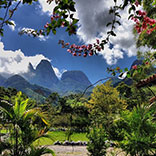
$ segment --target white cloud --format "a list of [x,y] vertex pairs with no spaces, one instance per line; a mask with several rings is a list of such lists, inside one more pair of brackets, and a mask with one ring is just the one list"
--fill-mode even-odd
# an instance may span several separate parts
[[101,51],[100,54],[101,56],[102,54],[103,58],[107,61],[105,62],[110,65],[115,64],[117,63],[118,59],[123,59],[123,53],[119,47],[117,46],[118,45],[114,46],[111,50],[107,44],[105,47],[105,50]]
[[56,6],[54,2],[53,2],[50,4],[46,2],[48,1],[44,0],[39,0],[40,5],[42,10],[42,12],[49,14],[47,15],[52,15],[54,7]]
[[47,36],[39,35],[38,37],[40,41],[45,41],[50,38],[48,37],[50,36]]
[[[102,39],[106,39],[106,34],[110,27],[106,27],[107,23],[112,21],[112,15],[109,14],[109,11],[110,7],[114,5],[114,0],[77,0],[79,1],[73,0],[77,3],[76,4],[75,6],[77,11],[75,15],[79,20],[78,25],[79,27],[77,33],[79,39],[87,44],[90,43],[94,43],[96,40],[96,38]],[[121,26],[116,26],[115,32],[117,35],[116,37],[112,37],[111,36],[110,41],[114,46],[111,50],[108,45],[106,47],[105,45],[105,50],[99,53],[99,54],[103,56],[103,57],[109,65],[116,64],[118,60],[119,59],[123,59],[125,54],[129,57],[136,56],[137,50],[136,45],[132,31],[134,23],[132,20],[128,20],[128,16],[129,16],[128,10],[129,8],[124,9],[126,10],[120,11],[121,19]],[[50,5],[44,0],[39,0],[40,5],[43,12],[47,12],[50,16],[51,15],[54,7],[55,7],[55,3],[51,3]],[[117,0],[118,4],[118,5],[123,3],[123,1],[121,0]]]
[[57,77],[60,79],[63,73],[67,71],[68,70],[62,69],[64,70],[59,70],[59,69],[53,66],[54,67],[52,67]]
[[37,66],[39,62],[43,59],[45,59],[50,60],[41,54],[38,54],[34,56],[25,56],[23,52],[20,49],[15,51],[8,50],[4,50],[4,46],[2,42],[0,42],[0,73],[16,74],[23,73],[28,71],[28,68],[29,62],[35,67]]
[[[2,42],[0,42],[0,73],[3,73],[5,76],[15,74],[23,74],[29,71],[28,70],[29,63],[31,63],[35,70],[38,64],[39,64],[41,60],[45,59],[49,61],[51,61],[51,60],[47,58],[43,55],[42,54],[38,54],[34,56],[25,56],[23,52],[20,49],[15,51],[9,50],[4,50],[4,46]],[[60,70],[57,68],[52,66],[53,69],[55,73],[58,78],[61,78],[62,74],[67,70],[64,69]]]
[[16,26],[15,21],[11,20],[10,22],[14,23],[12,24],[14,25],[8,25],[11,30],[14,31]]
[[[112,21],[112,17],[109,13],[110,6],[113,6],[114,4],[113,0],[78,0],[80,1],[76,1],[76,8],[78,12],[78,16],[80,20],[79,23],[79,28],[77,33],[78,35],[80,40],[85,42],[86,43],[91,43],[95,42],[96,38],[102,39],[106,39],[106,34],[110,27],[106,27],[106,24],[111,21]],[[137,50],[135,45],[135,41],[133,37],[132,31],[134,22],[130,20],[128,20],[128,9],[121,12],[121,22],[122,26],[117,26],[115,30],[117,37],[111,37],[110,40],[114,47],[110,50],[108,46],[106,46],[104,51],[103,51],[98,54],[101,54],[108,64],[114,64],[118,61],[116,60],[123,58],[124,54],[121,50],[122,49],[129,57],[137,55],[136,54]],[[118,0],[119,5],[123,1]]]

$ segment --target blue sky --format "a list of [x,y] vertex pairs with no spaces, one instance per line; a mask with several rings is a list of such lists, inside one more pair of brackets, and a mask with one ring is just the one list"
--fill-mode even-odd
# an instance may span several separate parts
[[[18,73],[22,72],[27,71],[28,62],[32,63],[34,67],[38,64],[41,59],[49,59],[57,75],[60,77],[63,72],[67,70],[81,70],[88,76],[89,80],[93,83],[102,78],[104,78],[111,75],[107,74],[106,68],[111,65],[118,66],[123,67],[121,68],[129,67],[136,58],[136,52],[135,43],[131,32],[133,23],[127,21],[127,17],[125,13],[122,13],[123,20],[122,22],[122,26],[117,28],[117,33],[118,37],[110,39],[114,46],[111,50],[107,45],[106,49],[97,56],[87,57],[75,57],[70,54],[57,43],[61,38],[67,42],[79,44],[87,43],[91,43],[97,38],[102,39],[105,35],[108,28],[105,27],[105,24],[112,18],[106,15],[110,4],[105,6],[100,4],[107,4],[108,0],[107,1],[103,0],[79,0],[76,6],[78,13],[74,16],[80,17],[79,27],[77,36],[69,36],[64,30],[64,28],[59,29],[56,35],[51,34],[47,37],[43,38],[35,38],[24,35],[22,36],[18,35],[18,33],[22,28],[41,29],[43,28],[47,21],[50,21],[50,14],[49,9],[43,0],[38,0],[40,1],[32,4],[34,5],[21,5],[15,13],[12,19],[16,25],[13,27],[5,26],[4,37],[1,37],[0,46],[0,72],[7,72]],[[2,17],[1,12],[0,15]]]

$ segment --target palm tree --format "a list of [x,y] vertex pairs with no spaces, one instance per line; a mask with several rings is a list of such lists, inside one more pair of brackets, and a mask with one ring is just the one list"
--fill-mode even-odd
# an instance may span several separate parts
[[[1,123],[7,130],[9,137],[2,143],[2,140],[0,143],[0,149],[2,144],[6,143],[9,146],[3,146],[1,147],[6,147],[9,152],[10,156],[26,156],[31,155],[33,156],[36,152],[35,156],[39,156],[46,153],[50,153],[53,155],[55,155],[53,151],[44,147],[36,147],[32,144],[36,141],[41,138],[46,137],[50,138],[50,137],[47,133],[48,129],[48,125],[47,114],[41,110],[42,109],[38,107],[32,108],[34,107],[30,107],[28,103],[29,99],[24,99],[22,98],[22,94],[20,91],[15,98],[14,100],[14,104],[11,104],[6,101],[2,100],[0,101],[1,115],[0,117]],[[1,148],[0,152],[3,150]]]

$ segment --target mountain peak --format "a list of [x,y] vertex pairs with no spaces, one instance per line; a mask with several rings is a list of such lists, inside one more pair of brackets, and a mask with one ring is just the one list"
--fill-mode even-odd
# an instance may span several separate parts
[[68,79],[70,79],[76,81],[80,83],[82,83],[86,85],[91,85],[91,83],[88,79],[86,75],[81,71],[71,70],[73,71],[67,71],[62,74],[61,80],[64,81]]
[[52,67],[50,62],[47,60],[41,60],[39,64],[37,65],[35,73],[35,78],[34,76],[35,83],[45,87],[50,88],[59,81]]
[[45,59],[43,59],[43,61],[42,59],[38,65],[37,65],[36,69],[40,67],[41,66],[50,66],[51,68],[51,65],[49,61]]

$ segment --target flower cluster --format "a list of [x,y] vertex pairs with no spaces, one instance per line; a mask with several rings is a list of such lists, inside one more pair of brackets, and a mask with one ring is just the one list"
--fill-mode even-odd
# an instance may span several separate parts
[[58,43],[62,45],[62,48],[67,48],[67,51],[73,55],[74,56],[81,56],[85,57],[89,55],[89,56],[93,56],[94,53],[95,55],[97,50],[99,53],[102,49],[99,39],[96,39],[96,43],[85,45],[81,45],[71,44],[70,46],[70,43],[66,43],[62,40],[58,41],[60,42]]
[[136,23],[135,27],[136,31],[140,34],[142,31],[146,31],[147,34],[151,34],[155,29],[156,31],[156,20],[154,19],[152,19],[148,17],[146,12],[144,11],[138,10],[136,13],[138,14],[134,17],[133,15],[132,20]]
[[[61,19],[61,16],[58,15],[54,13],[53,14],[51,17],[51,23],[53,23],[53,21],[59,21],[57,20]],[[50,24],[47,22],[44,26],[44,28],[48,28]],[[64,27],[65,26],[65,22],[62,22],[61,25],[61,27]],[[55,23],[56,22],[54,22],[54,23]]]

